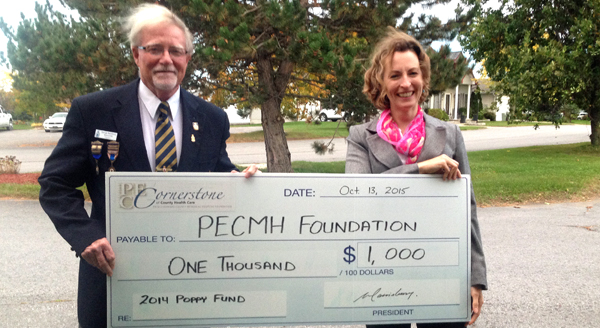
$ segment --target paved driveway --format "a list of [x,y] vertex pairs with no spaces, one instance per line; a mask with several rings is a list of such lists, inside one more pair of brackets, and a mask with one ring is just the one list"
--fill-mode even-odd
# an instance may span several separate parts
[[[481,328],[573,327],[582,328],[600,327],[600,198],[593,201],[563,204],[480,208],[478,210],[488,269],[489,291],[484,292],[485,302],[482,316],[474,327]],[[36,201],[0,200],[0,292],[0,327],[17,328],[76,327],[76,282],[78,261],[57,232]],[[364,328],[364,326],[353,326],[348,328]]]
[[22,162],[20,172],[24,173],[31,172],[41,172],[45,159],[50,155],[60,137],[62,136],[62,132],[57,132],[47,133],[43,130],[38,130],[32,129],[30,130],[22,130],[0,131],[0,157],[8,156],[14,156]]

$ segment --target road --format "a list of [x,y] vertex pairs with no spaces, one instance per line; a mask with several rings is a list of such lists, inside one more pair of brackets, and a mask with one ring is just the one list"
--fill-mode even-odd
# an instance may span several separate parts
[[[589,125],[563,125],[560,129],[556,129],[552,126],[542,126],[536,131],[530,126],[519,126],[506,128],[492,127],[484,129],[463,131],[467,151],[523,147],[528,146],[565,144],[583,142],[589,142],[589,136],[591,132]],[[42,171],[44,161],[48,157],[62,133],[46,133],[42,130],[13,130],[11,131],[0,131],[0,157],[11,155],[22,161],[21,173]],[[335,149],[334,154],[316,155],[311,147],[313,140],[290,140],[288,144],[293,161],[344,161],[346,153],[346,143],[344,138],[334,138]],[[263,142],[256,143],[236,143],[228,144],[228,152],[233,162],[237,164],[266,163],[266,154]],[[233,127],[232,133],[246,129]],[[320,141],[329,142],[328,138]]]
[[[585,202],[561,204],[479,208],[478,212],[488,269],[489,291],[484,292],[485,302],[482,315],[473,328],[530,327],[572,327],[585,328],[600,327],[600,199]],[[76,285],[78,261],[57,232],[36,201],[0,200],[0,264],[0,327],[17,328],[76,327]],[[364,328],[364,326],[329,326],[321,328]]]

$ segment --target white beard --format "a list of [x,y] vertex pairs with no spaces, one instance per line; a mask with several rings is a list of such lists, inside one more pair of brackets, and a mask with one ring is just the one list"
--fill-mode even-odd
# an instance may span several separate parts
[[159,90],[165,91],[169,91],[175,89],[177,86],[177,79],[175,75],[173,78],[165,79],[158,78],[154,76],[153,77],[153,83],[155,88]]
[[[177,71],[175,66],[158,66],[153,69],[152,80],[155,88],[159,90],[166,91],[174,90],[177,86]],[[172,71],[174,74],[160,73],[154,73],[160,71]]]

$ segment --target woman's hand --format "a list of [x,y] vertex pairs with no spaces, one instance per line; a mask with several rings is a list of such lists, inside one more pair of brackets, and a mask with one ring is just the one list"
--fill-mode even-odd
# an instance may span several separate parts
[[481,313],[481,308],[483,304],[483,294],[481,289],[477,287],[471,287],[472,307],[472,316],[471,321],[466,324],[465,325],[465,326],[472,325],[477,319]]
[[443,180],[455,180],[462,177],[460,171],[458,167],[459,163],[451,158],[444,154],[428,160],[418,163],[419,171],[420,174],[443,174]]
[[[244,173],[245,177],[248,178],[249,178],[257,173],[261,173],[263,172],[259,170],[256,164],[251,164],[251,165],[245,168],[241,173]],[[234,170],[232,170],[231,173],[238,173],[238,171]]]

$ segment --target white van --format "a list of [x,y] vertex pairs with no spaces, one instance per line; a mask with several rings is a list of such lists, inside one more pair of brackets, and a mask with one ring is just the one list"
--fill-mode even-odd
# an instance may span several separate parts
[[8,130],[12,130],[13,128],[13,124],[12,115],[9,113],[0,105],[0,128],[5,128]]

